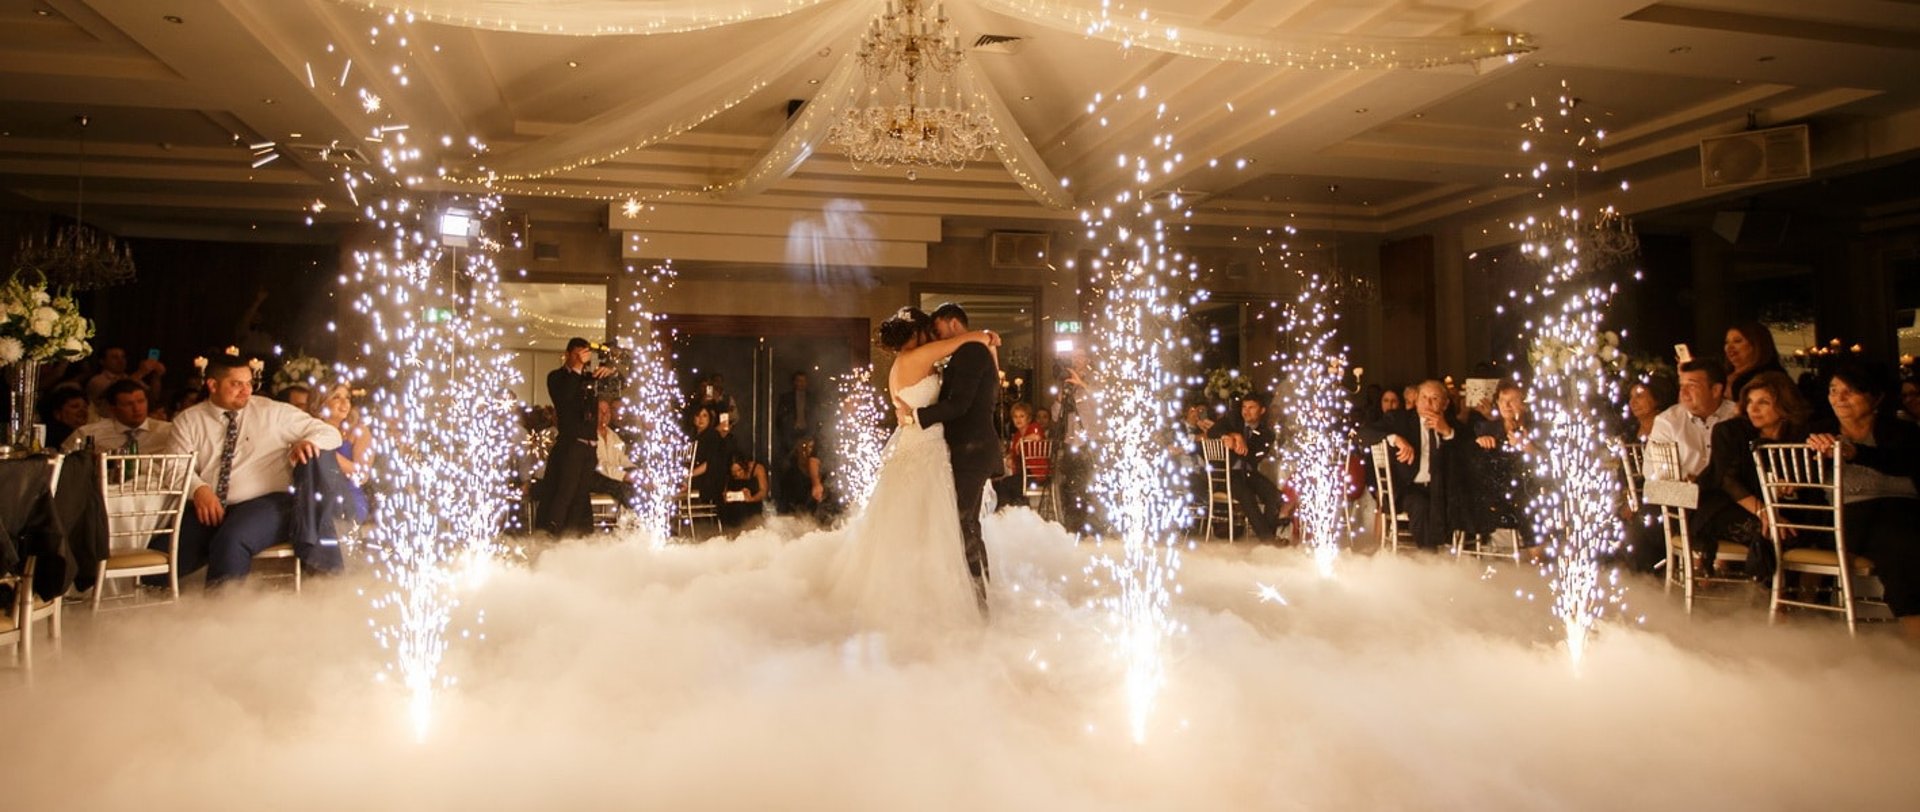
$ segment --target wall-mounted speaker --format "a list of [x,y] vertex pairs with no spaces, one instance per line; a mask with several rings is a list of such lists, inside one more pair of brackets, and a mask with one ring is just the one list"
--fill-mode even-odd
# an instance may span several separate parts
[[1026,269],[1044,269],[1049,268],[1050,232],[1020,232],[998,231],[991,234],[990,243],[990,265],[995,268]]
[[1807,178],[1810,174],[1809,130],[1805,124],[1792,126],[1750,131],[1701,139],[1700,150],[1702,183],[1704,188],[1717,188]]

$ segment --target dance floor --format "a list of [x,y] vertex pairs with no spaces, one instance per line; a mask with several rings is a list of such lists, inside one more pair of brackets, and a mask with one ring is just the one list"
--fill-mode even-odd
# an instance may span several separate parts
[[[1757,610],[1720,604],[1689,619],[1649,581],[1629,594],[1636,623],[1608,624],[1577,671],[1568,663],[1538,575],[1429,557],[1347,556],[1327,581],[1296,550],[1213,544],[1187,554],[1173,611],[1185,629],[1165,646],[1167,678],[1141,744],[1129,736],[1120,664],[1083,569],[1100,551],[1020,511],[993,518],[987,530],[997,570],[992,624],[946,640],[895,639],[861,630],[818,598],[832,541],[777,525],[737,540],[651,550],[641,543],[598,540],[545,548],[531,564],[502,567],[463,596],[429,733],[417,742],[398,685],[377,680],[387,656],[370,637],[369,575],[315,583],[304,595],[258,590],[91,618],[74,611],[63,651],[41,647],[30,687],[17,671],[0,671],[0,787],[9,809],[874,809],[1038,810],[1389,809],[1910,809],[1920,789],[1912,763],[1920,730],[1920,658],[1878,627],[1851,641],[1837,625],[1812,618],[1769,628]],[[1273,585],[1286,602],[1261,601],[1258,584]]]

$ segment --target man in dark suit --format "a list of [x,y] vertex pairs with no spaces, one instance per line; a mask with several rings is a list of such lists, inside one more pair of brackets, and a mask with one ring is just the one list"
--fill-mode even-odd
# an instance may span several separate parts
[[1465,484],[1460,473],[1473,440],[1469,432],[1459,430],[1451,423],[1450,395],[1439,380],[1427,380],[1418,385],[1413,407],[1389,413],[1359,432],[1361,442],[1371,446],[1385,440],[1393,447],[1391,473],[1398,507],[1409,516],[1416,546],[1433,551],[1448,541],[1452,530],[1461,524],[1452,518],[1458,512],[1454,490]]
[[[994,353],[984,344],[970,342],[962,345],[948,360],[938,400],[918,410],[914,417],[922,426],[945,425],[945,437],[950,453],[965,555],[983,617],[987,612],[986,585],[991,574],[981,532],[980,516],[983,490],[990,479],[1004,476],[1003,445],[995,426],[994,418],[999,386],[999,373]],[[969,330],[967,315],[959,305],[946,302],[932,313],[934,330],[939,338],[950,338]]]
[[1250,393],[1239,398],[1239,411],[1216,422],[1206,431],[1209,438],[1225,438],[1235,464],[1228,474],[1232,491],[1238,495],[1245,495],[1247,521],[1255,536],[1261,540],[1270,542],[1276,540],[1278,530],[1292,511],[1276,485],[1259,467],[1270,455],[1274,433],[1266,420],[1266,397],[1259,393]]
[[592,353],[590,344],[585,338],[575,337],[568,342],[562,366],[550,372],[547,378],[547,389],[555,410],[557,437],[550,453],[541,485],[542,495],[538,525],[556,535],[590,532],[592,523],[589,491],[590,479],[597,463],[597,380],[612,374],[613,370],[603,365],[590,370],[585,367]]

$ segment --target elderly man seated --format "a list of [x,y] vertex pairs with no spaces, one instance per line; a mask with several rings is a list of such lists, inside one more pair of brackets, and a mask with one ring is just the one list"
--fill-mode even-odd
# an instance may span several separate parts
[[[208,588],[247,577],[254,554],[288,539],[294,500],[291,492],[295,465],[307,463],[343,444],[336,428],[298,408],[262,397],[254,397],[254,373],[246,361],[233,354],[212,358],[207,371],[208,399],[176,415],[171,452],[196,454],[189,485],[191,497],[179,535],[178,570],[183,576],[206,565]],[[161,549],[164,539],[156,539],[154,549]]]
[[173,427],[167,422],[150,418],[148,414],[149,402],[147,389],[137,381],[129,378],[116,381],[106,388],[104,395],[108,416],[84,425],[73,433],[62,445],[61,451],[70,453],[86,448],[89,442],[94,450],[104,453],[159,453],[170,445]]

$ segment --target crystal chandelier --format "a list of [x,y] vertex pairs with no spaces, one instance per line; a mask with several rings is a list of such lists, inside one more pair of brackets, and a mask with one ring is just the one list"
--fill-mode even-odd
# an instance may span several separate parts
[[1554,217],[1529,217],[1519,228],[1523,236],[1522,252],[1530,256],[1545,258],[1561,252],[1571,274],[1608,269],[1630,262],[1639,254],[1640,242],[1630,220],[1608,205],[1591,217],[1585,216],[1579,208],[1564,208]]
[[1331,269],[1328,282],[1329,292],[1339,301],[1359,305],[1370,305],[1378,301],[1381,292],[1375,280],[1343,269],[1340,262],[1338,232],[1335,217],[1339,185],[1329,184],[1328,230],[1333,236],[1330,258]]
[[31,271],[42,275],[51,287],[77,290],[94,290],[133,281],[136,271],[130,250],[111,235],[87,225],[84,220],[85,131],[90,119],[84,115],[75,118],[81,130],[75,219],[72,224],[55,229],[51,236],[30,235],[22,241],[16,253],[14,263],[17,271]]
[[886,10],[872,19],[856,54],[868,82],[868,104],[847,106],[827,138],[843,150],[856,168],[908,165],[961,169],[967,161],[983,159],[996,134],[991,116],[973,109],[959,94],[954,75],[966,57],[956,35],[950,35],[943,5],[930,11],[923,0],[890,0]]

